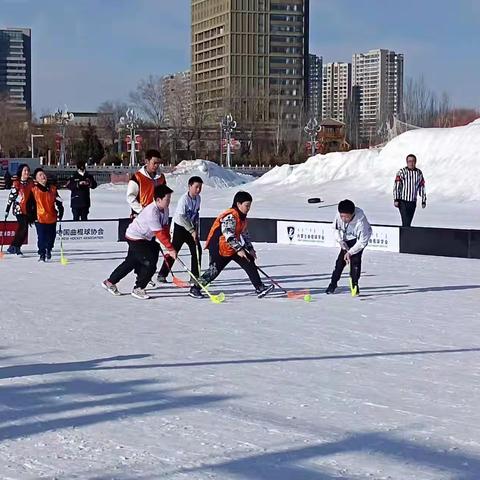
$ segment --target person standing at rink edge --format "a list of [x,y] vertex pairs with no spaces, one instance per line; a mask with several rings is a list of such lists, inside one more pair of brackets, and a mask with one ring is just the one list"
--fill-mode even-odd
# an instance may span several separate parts
[[410,227],[416,210],[418,196],[422,197],[422,208],[426,208],[426,200],[425,181],[422,171],[416,167],[417,160],[415,154],[409,154],[406,158],[407,166],[399,170],[395,179],[393,192],[394,200],[394,206],[399,209],[403,227]]
[[67,189],[71,190],[71,199],[70,203],[74,222],[75,221],[84,221],[88,220],[89,209],[91,205],[90,190],[97,188],[97,183],[93,175],[86,171],[85,161],[81,160],[77,162],[77,171],[70,177],[66,186]]

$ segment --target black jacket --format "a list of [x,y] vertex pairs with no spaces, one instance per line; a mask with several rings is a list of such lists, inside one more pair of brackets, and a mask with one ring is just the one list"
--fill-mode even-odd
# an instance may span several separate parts
[[[94,189],[97,187],[97,183],[94,178],[90,173],[86,172],[82,175],[77,170],[70,178],[67,184],[67,188],[71,190],[71,208],[89,208],[91,203],[90,200],[90,189]],[[88,182],[88,185],[80,185],[80,182]]]

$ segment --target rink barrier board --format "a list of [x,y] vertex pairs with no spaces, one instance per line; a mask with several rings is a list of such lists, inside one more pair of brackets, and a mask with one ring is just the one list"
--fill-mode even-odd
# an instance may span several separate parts
[[426,227],[402,227],[400,230],[400,252],[404,253],[452,257],[471,258],[480,258],[480,231],[476,230],[472,230]]
[[[454,229],[426,227],[400,227],[384,225],[372,225],[373,233],[368,249],[414,254],[480,259],[480,230]],[[252,239],[257,242],[302,245],[326,246],[335,247],[331,222],[286,220],[251,218],[248,222],[248,226]],[[64,235],[64,243],[76,243],[86,241],[125,241],[125,231],[131,221],[130,217],[120,219],[108,219],[90,220],[83,222],[75,222],[68,220],[62,222],[63,229],[68,231],[68,235]],[[203,217],[200,226],[201,233],[200,238],[204,241],[215,219],[211,217]],[[36,245],[36,229],[29,229],[28,245]],[[9,221],[6,228],[9,232],[16,226],[16,222]],[[11,234],[4,238],[6,246]],[[97,231],[92,235],[92,229]],[[77,230],[74,236],[72,230]],[[80,235],[78,230],[83,231]]]

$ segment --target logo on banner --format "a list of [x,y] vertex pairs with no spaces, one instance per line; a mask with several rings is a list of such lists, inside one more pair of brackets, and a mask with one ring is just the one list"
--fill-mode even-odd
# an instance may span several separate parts
[[293,240],[295,233],[295,227],[291,226],[290,226],[288,227],[287,228],[287,234],[290,241],[294,241]]

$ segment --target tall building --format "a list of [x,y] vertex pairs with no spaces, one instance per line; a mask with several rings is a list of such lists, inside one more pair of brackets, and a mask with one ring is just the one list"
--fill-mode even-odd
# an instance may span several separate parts
[[167,125],[182,123],[186,124],[192,118],[192,103],[191,80],[190,70],[168,75],[163,77],[163,87],[165,103],[164,107],[165,111],[165,121]]
[[367,142],[376,137],[387,122],[392,120],[393,116],[402,114],[403,108],[403,71],[404,55],[384,49],[376,49],[364,54],[354,54],[352,60],[352,84],[359,87],[358,91],[360,104],[359,113],[359,132],[361,141]]
[[322,118],[322,66],[323,58],[313,54],[309,54],[309,68],[307,88],[307,106],[308,114],[319,120]]
[[323,66],[322,107],[322,118],[326,119],[329,118],[340,122],[345,123],[346,113],[346,105],[350,95],[352,80],[352,67],[350,63],[341,63],[336,62],[332,63],[328,63]]
[[279,120],[297,120],[306,107],[308,68],[309,0],[192,0],[192,86],[195,103],[210,112],[212,120],[217,122],[220,116],[230,111],[239,123],[273,123]]
[[13,109],[30,113],[32,108],[31,91],[31,29],[0,29],[0,95],[6,95],[8,103]]

